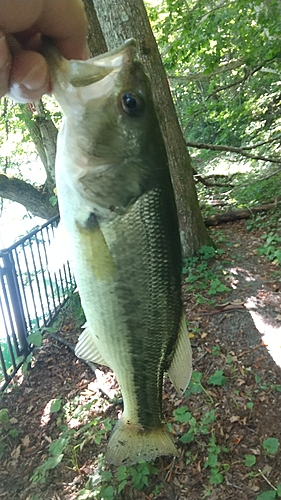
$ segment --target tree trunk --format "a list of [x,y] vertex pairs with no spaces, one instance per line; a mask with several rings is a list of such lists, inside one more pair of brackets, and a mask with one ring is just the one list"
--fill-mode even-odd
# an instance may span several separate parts
[[223,214],[217,214],[210,216],[206,217],[204,220],[206,226],[215,226],[220,224],[238,220],[247,219],[258,213],[267,211],[272,210],[278,205],[280,205],[280,201],[274,201],[276,202],[256,206],[249,209],[234,210],[226,212]]
[[133,37],[138,41],[139,56],[151,80],[153,95],[166,146],[177,203],[183,251],[184,257],[196,254],[202,245],[210,245],[211,241],[205,226],[199,206],[189,156],[181,129],[177,118],[165,72],[157,46],[150,26],[145,7],[142,0],[92,0],[108,49],[113,49],[129,38]]
[[91,53],[93,57],[107,51],[107,47],[95,9],[93,7],[93,0],[83,0],[86,14],[88,19],[89,25],[90,27],[88,35],[88,43]]
[[20,106],[23,111],[23,117],[25,124],[29,131],[32,141],[33,141],[46,173],[45,189],[52,197],[55,184],[55,168],[56,144],[58,131],[53,121],[49,112],[44,107],[42,100],[36,102]]

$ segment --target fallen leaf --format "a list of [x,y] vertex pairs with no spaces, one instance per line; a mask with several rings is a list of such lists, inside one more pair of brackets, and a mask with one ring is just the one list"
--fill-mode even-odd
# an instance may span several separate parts
[[21,445],[18,445],[11,453],[11,458],[15,460],[17,460],[20,455],[21,447]]
[[240,443],[243,438],[243,436],[237,436],[232,439],[232,442],[234,445],[238,445]]
[[22,445],[25,447],[28,447],[30,442],[30,438],[29,435],[27,435],[20,441],[22,441]]
[[230,417],[230,422],[232,423],[236,422],[240,420],[240,417],[238,416],[234,416]]

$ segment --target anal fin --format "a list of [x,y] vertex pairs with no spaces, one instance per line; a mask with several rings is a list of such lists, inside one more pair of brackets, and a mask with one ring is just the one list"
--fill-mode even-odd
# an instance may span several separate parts
[[184,393],[189,383],[191,377],[192,371],[192,351],[188,331],[186,325],[186,321],[185,316],[183,313],[180,324],[180,329],[176,347],[171,363],[168,370],[169,377],[177,391],[180,395]]
[[75,355],[79,358],[81,358],[87,361],[90,361],[98,364],[107,366],[107,364],[104,360],[96,346],[94,342],[93,337],[89,328],[85,324],[86,328],[80,336],[77,344],[75,350]]

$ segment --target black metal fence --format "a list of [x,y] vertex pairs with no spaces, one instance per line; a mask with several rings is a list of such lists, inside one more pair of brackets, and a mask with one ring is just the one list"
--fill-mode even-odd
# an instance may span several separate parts
[[37,229],[34,230],[14,244],[8,248],[0,251],[0,391],[5,389],[33,347],[28,340],[30,334],[49,326],[53,323],[60,310],[76,287],[74,278],[67,263],[62,264],[55,273],[48,268],[50,252],[50,245],[55,235],[59,218],[55,217]]

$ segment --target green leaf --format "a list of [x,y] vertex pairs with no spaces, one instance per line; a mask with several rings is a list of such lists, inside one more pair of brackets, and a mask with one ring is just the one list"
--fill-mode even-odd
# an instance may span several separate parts
[[48,458],[44,464],[43,463],[44,470],[49,470],[54,468],[61,462],[64,455],[62,454],[58,455],[56,455]]
[[210,484],[220,484],[222,483],[224,479],[222,474],[220,473],[218,468],[212,468],[210,474],[210,480],[209,478]]
[[256,462],[256,457],[254,455],[246,454],[244,457],[244,461],[246,466],[248,467],[252,467]]
[[101,472],[101,477],[104,482],[108,482],[110,481],[112,477],[112,473],[110,471],[106,470],[105,470]]
[[268,490],[259,495],[256,499],[257,500],[272,500],[276,498],[276,491],[272,490]]
[[205,463],[205,467],[216,467],[218,463],[218,458],[217,454],[213,453],[210,453],[208,456],[207,461]]
[[53,413],[58,412],[60,410],[61,406],[61,401],[59,398],[52,401],[50,408],[50,412]]
[[42,342],[42,334],[38,331],[33,333],[32,333],[28,336],[27,341],[29,345],[33,344],[34,346],[39,347],[41,346]]
[[122,481],[126,479],[127,475],[127,467],[125,466],[119,466],[117,470],[116,477],[117,481]]
[[183,443],[189,443],[193,441],[194,441],[194,432],[192,431],[190,431],[184,434],[180,437],[180,441]]
[[53,442],[49,445],[49,451],[51,455],[56,456],[60,455],[64,450],[66,447],[68,443],[68,439],[63,437],[60,438]]
[[19,430],[17,429],[10,429],[9,432],[9,436],[13,437],[17,437],[19,434]]
[[275,438],[271,437],[263,441],[262,446],[266,453],[273,455],[276,453],[279,447],[279,442],[277,438]]
[[179,408],[175,410],[174,409],[173,415],[174,413],[174,420],[178,422],[183,423],[188,422],[192,416],[193,415],[189,412],[187,407],[185,406],[183,406]]
[[207,382],[209,385],[220,386],[225,385],[226,381],[226,377],[224,375],[222,370],[216,370],[214,374],[210,376]]
[[0,424],[2,424],[4,426],[8,423],[9,419],[9,413],[7,408],[3,408],[1,409],[0,410]]
[[119,493],[124,489],[127,484],[127,479],[125,479],[121,482],[120,483],[118,487],[118,493]]

